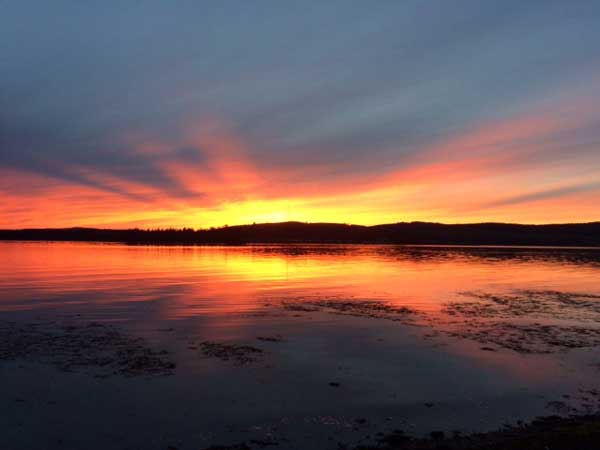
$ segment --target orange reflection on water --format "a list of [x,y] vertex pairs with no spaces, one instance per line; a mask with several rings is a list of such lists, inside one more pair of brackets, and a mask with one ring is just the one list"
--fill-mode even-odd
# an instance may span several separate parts
[[[439,327],[434,318],[443,316],[443,308],[450,301],[460,298],[463,291],[504,292],[515,290],[550,290],[570,292],[598,292],[597,281],[600,277],[600,250],[478,249],[344,245],[330,246],[307,245],[289,246],[205,247],[139,246],[77,243],[5,243],[0,243],[0,257],[9,268],[0,281],[0,310],[6,312],[48,312],[52,315],[83,313],[88,317],[126,322],[138,327],[161,328],[167,323],[201,320],[194,323],[195,331],[213,339],[254,339],[268,320],[289,331],[299,323],[308,333],[315,324],[310,314],[301,314],[296,318],[282,310],[281,302],[290,299],[294,301],[332,299],[347,301],[374,300],[415,309],[431,320],[423,327],[412,327],[414,331]],[[482,352],[478,343],[456,340],[445,351],[477,365],[530,380],[539,380],[559,370],[560,359],[540,356],[533,365],[530,358],[510,352]],[[338,316],[328,315],[331,326],[366,329],[396,343],[403,327],[397,323],[385,320],[366,319],[358,325],[350,325]],[[411,344],[432,351],[422,339]]]
[[[254,310],[263,306],[265,296],[334,295],[351,299],[376,299],[429,312],[439,311],[444,304],[462,291],[496,291],[514,288],[540,290],[587,291],[596,289],[600,270],[594,256],[588,264],[579,260],[569,261],[569,251],[549,252],[495,250],[486,251],[382,246],[293,246],[203,247],[136,246],[74,243],[1,243],[0,253],[10,270],[2,281],[3,290],[20,291],[24,296],[35,291],[38,295],[82,292],[82,301],[121,302],[167,296],[171,299],[163,313],[167,317],[179,317],[199,313],[223,313]],[[4,294],[1,308],[8,308],[11,303],[10,295]],[[22,308],[35,308],[41,306],[34,301],[21,303]],[[106,293],[97,301],[91,293]]]

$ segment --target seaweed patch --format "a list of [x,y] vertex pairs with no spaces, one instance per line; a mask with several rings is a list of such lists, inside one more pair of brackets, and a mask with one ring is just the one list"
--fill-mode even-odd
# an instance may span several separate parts
[[231,361],[238,365],[247,365],[258,361],[264,355],[264,351],[262,349],[248,345],[227,344],[213,341],[205,341],[198,344],[198,346],[205,356],[219,359],[223,361]]
[[326,312],[335,314],[374,318],[384,319],[396,321],[406,321],[419,314],[416,310],[405,306],[397,306],[381,300],[347,299],[340,299],[336,298],[328,299],[297,298],[295,299],[286,299],[282,304],[283,308],[291,311],[312,312]]
[[115,326],[94,322],[86,324],[28,323],[23,325],[13,322],[0,323],[0,360],[27,360],[50,364],[64,371],[92,371],[96,377],[105,378],[114,375],[134,376],[145,375],[171,375],[176,365],[168,358],[169,354],[166,350],[156,350],[149,347],[145,340],[125,334]]

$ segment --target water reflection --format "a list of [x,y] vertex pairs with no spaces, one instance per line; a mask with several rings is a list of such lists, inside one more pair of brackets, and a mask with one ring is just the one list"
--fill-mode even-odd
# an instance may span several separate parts
[[[322,246],[172,247],[53,243],[0,243],[0,256],[6,268],[0,281],[0,312],[9,320],[58,319],[64,317],[117,322],[128,330],[172,351],[177,360],[177,374],[162,387],[138,387],[146,398],[160,398],[161,410],[196,411],[171,422],[226,436],[235,427],[253,427],[258,421],[281,424],[283,416],[291,423],[314,426],[307,417],[327,415],[334,417],[367,417],[375,423],[402,428],[406,425],[387,421],[388,417],[409,417],[416,430],[429,431],[433,428],[491,428],[509,420],[526,419],[543,413],[547,401],[594,382],[598,373],[589,365],[597,359],[596,347],[571,348],[567,351],[525,353],[499,340],[481,343],[486,330],[505,332],[501,320],[517,323],[565,320],[553,311],[575,307],[578,315],[600,302],[596,297],[544,297],[544,292],[600,294],[600,249],[487,248],[368,246]],[[247,371],[199,355],[199,344],[204,340],[258,346],[266,352],[263,362]],[[539,302],[516,309],[521,315],[507,315],[505,302],[519,302],[516,292],[530,292]],[[568,317],[570,326],[598,326],[589,315],[578,323],[576,315]],[[364,308],[348,310],[334,302],[363,302]],[[478,293],[485,305],[462,305],[474,299],[464,292]],[[180,392],[185,406],[169,404],[173,391]],[[454,311],[480,314],[466,317],[447,314],[454,301]],[[200,415],[197,405],[207,405],[212,420]],[[258,336],[282,336],[280,342],[258,341]],[[469,335],[451,334],[451,328],[475,330]],[[544,335],[531,344],[545,349]],[[331,381],[341,385],[337,392],[330,387]],[[432,402],[439,406],[429,409],[422,404]],[[285,308],[304,304],[313,308]],[[143,414],[158,414],[150,408]]]
[[318,246],[314,245],[227,247],[158,247],[88,244],[1,243],[0,256],[9,268],[0,282],[0,306],[1,310],[55,307],[79,304],[91,307],[95,304],[173,300],[164,317],[187,316],[199,313],[248,311],[262,307],[264,295],[337,295],[352,298],[376,298],[422,310],[435,311],[461,291],[494,291],[512,288],[538,290],[597,291],[600,271],[600,249],[584,249],[488,248],[368,246]]

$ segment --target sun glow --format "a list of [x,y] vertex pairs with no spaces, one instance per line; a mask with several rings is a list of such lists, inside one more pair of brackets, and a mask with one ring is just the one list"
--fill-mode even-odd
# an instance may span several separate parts
[[[562,159],[539,161],[538,156],[552,153],[555,146],[580,144],[570,140],[579,128],[593,125],[594,115],[574,116],[568,106],[558,106],[552,113],[544,109],[479,125],[421,149],[414,158],[382,166],[376,172],[350,170],[347,161],[332,163],[308,162],[304,165],[265,162],[255,157],[255,149],[229,127],[214,122],[185,124],[180,136],[166,140],[144,136],[122,138],[123,145],[142,162],[152,165],[159,174],[159,179],[140,180],[102,170],[74,165],[64,168],[72,177],[65,179],[23,170],[0,168],[0,228],[55,227],[87,226],[94,227],[181,227],[204,228],[231,225],[288,221],[349,223],[368,225],[406,221],[470,222],[491,221],[538,223],[598,220],[599,170],[596,151],[581,154],[577,161]],[[174,149],[189,148],[185,161]]]

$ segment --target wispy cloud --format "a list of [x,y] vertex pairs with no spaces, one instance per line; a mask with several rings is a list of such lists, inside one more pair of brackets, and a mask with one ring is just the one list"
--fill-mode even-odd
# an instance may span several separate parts
[[575,194],[584,193],[597,192],[600,199],[600,182],[593,182],[591,183],[586,183],[561,187],[539,191],[526,193],[521,195],[514,196],[488,203],[487,207],[507,206],[516,204],[536,202],[563,197],[570,196]]

